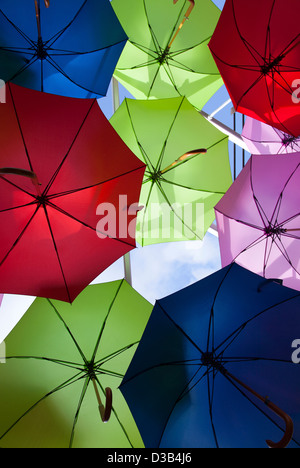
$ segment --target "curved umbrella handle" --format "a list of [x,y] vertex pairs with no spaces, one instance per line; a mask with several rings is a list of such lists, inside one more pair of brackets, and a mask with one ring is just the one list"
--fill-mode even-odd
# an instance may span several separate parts
[[108,422],[110,418],[112,407],[112,391],[110,387],[108,387],[105,389],[106,397],[106,402],[105,406],[102,404],[103,403],[99,404],[99,410],[101,418],[104,423]]
[[105,423],[109,421],[111,413],[112,407],[112,392],[111,388],[107,387],[105,390],[106,397],[106,401],[105,405],[102,403],[95,378],[90,379],[92,380],[96,396],[98,403],[98,407],[102,421]]
[[[185,14],[184,18],[178,28],[176,32],[170,42],[168,46],[168,48],[170,48],[177,35],[182,27],[184,23],[188,18],[189,20],[189,16],[193,9],[195,5],[195,0],[188,0],[191,4],[186,13]],[[176,4],[178,0],[173,0],[173,4]]]
[[31,179],[33,184],[36,188],[37,192],[39,196],[41,195],[40,191],[39,184],[36,174],[34,172],[22,169],[6,167],[7,168],[0,168],[0,174],[10,174],[23,176]]
[[284,435],[282,439],[277,443],[271,442],[273,441],[267,440],[266,442],[270,448],[284,448],[288,445],[291,440],[293,435],[294,427],[293,422],[290,416],[278,407],[267,398],[265,398],[232,374],[230,373],[224,368],[222,372],[226,376],[231,378],[261,401],[284,421],[285,421],[286,427]]
[[291,417],[273,403],[267,400],[265,404],[284,421],[286,425],[286,429],[283,437],[279,442],[275,443],[274,442],[270,440],[266,440],[267,445],[271,448],[285,448],[290,442],[292,438],[294,430],[294,425],[292,420]]

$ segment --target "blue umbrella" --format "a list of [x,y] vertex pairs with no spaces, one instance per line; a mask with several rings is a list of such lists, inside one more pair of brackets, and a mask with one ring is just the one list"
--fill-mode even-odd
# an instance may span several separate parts
[[270,447],[275,448],[300,446],[300,368],[293,361],[292,345],[300,328],[300,293],[279,284],[272,280],[267,280],[237,265],[233,264],[176,293],[157,301],[139,346],[120,387],[138,426],[146,447],[157,448],[257,448]]
[[11,81],[19,85],[33,89],[50,93],[82,98],[105,96],[117,62],[127,40],[127,36],[121,26],[108,0],[65,0],[61,1],[35,0],[2,0],[0,7],[0,77],[5,81]]

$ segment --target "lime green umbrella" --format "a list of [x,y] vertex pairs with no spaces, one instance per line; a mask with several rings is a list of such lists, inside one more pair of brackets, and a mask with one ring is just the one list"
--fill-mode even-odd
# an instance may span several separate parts
[[228,148],[228,138],[199,114],[185,97],[160,100],[143,100],[125,99],[110,120],[112,125],[132,151],[147,165],[143,181],[139,203],[142,208],[138,213],[136,239],[142,246],[155,243],[185,240],[201,240],[215,218],[214,207],[231,185],[232,181]]
[[33,304],[5,341],[6,347],[6,356],[1,357],[6,363],[0,365],[0,447],[7,448],[94,448],[103,447],[110,448],[143,447],[143,443],[132,416],[122,395],[118,388],[132,358],[150,315],[152,306],[133,289],[125,280],[110,283],[88,286],[77,298],[72,305],[58,301],[41,298],[36,299]]
[[185,95],[193,105],[200,110],[209,99],[221,86],[223,82],[208,47],[208,43],[218,22],[220,11],[211,0],[142,0],[112,0],[112,5],[119,20],[129,39],[121,55],[114,74],[115,78],[137,99],[153,98],[158,99]]

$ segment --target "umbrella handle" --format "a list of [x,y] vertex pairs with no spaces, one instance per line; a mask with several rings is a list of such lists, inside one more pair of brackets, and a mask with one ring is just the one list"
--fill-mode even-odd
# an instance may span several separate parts
[[181,162],[184,161],[191,156],[194,156],[200,154],[205,154],[207,153],[207,149],[203,148],[199,149],[189,151],[181,156],[175,161],[170,165],[164,169],[159,172],[162,174],[166,172]]
[[294,429],[293,421],[290,416],[270,401],[266,400],[265,404],[284,421],[286,426],[285,432],[283,437],[279,442],[275,443],[274,442],[270,440],[266,440],[267,445],[271,448],[284,448],[288,445],[291,440],[293,435]]
[[98,402],[98,406],[101,418],[104,423],[108,422],[110,418],[112,407],[112,392],[111,388],[107,387],[105,390],[106,397],[106,401],[105,406],[103,404],[100,397],[97,385],[95,378],[91,379],[93,383],[96,396]]
[[36,175],[34,172],[22,169],[14,168],[0,168],[0,174],[11,174],[23,176],[31,179],[33,184],[36,188],[39,196],[41,196],[40,188],[39,187],[39,183]]
[[258,393],[250,387],[236,377],[227,371],[228,370],[223,369],[223,374],[228,377],[237,382],[241,386],[251,393],[257,398],[267,405],[268,407],[284,421],[286,426],[284,436],[279,442],[275,443],[270,440],[266,440],[267,445],[271,448],[285,448],[289,444],[291,440],[293,435],[294,429],[293,421],[290,416],[278,407],[267,398],[265,398]]
[[46,8],[49,8],[50,4],[50,0],[44,0],[44,1]]
[[[188,0],[191,4],[186,13],[185,14],[184,18],[178,28],[176,32],[170,42],[168,46],[168,48],[169,50],[173,42],[177,36],[180,30],[187,19],[189,19],[189,16],[193,9],[195,5],[195,0]],[[173,4],[176,4],[178,0],[173,0]]]

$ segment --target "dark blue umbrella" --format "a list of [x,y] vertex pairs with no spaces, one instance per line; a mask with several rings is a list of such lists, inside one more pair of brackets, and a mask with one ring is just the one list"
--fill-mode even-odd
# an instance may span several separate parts
[[292,360],[293,351],[292,344],[299,335],[300,327],[300,293],[271,280],[267,280],[237,265],[233,264],[176,293],[157,301],[142,339],[120,388],[127,401],[138,426],[146,447],[175,448],[260,448],[269,447],[300,447],[300,368]]
[[11,82],[29,88],[50,93],[83,98],[105,96],[117,62],[127,40],[127,36],[121,26],[108,0],[26,0],[1,0],[0,7],[0,76],[2,80]]

